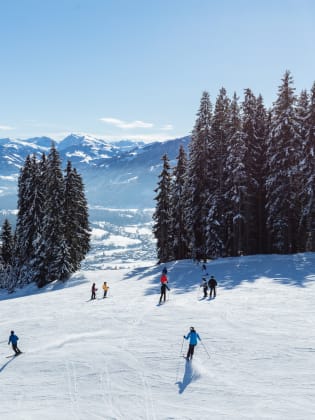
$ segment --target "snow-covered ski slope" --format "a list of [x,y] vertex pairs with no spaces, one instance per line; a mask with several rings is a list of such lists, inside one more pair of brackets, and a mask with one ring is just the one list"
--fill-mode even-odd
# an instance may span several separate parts
[[[217,278],[219,285],[216,300],[202,300],[201,279],[201,267],[189,260],[167,264],[171,292],[165,305],[158,306],[159,294],[159,279],[162,268],[151,262],[135,263],[130,269],[110,270],[86,270],[76,274],[65,286],[54,284],[38,292],[33,286],[8,296],[1,292],[0,363],[0,420],[78,420],[119,419],[123,420],[206,419],[218,420],[229,419],[275,419],[310,420],[315,418],[315,253],[290,256],[256,256],[221,259],[207,263],[207,272]],[[181,356],[183,337],[193,325],[202,338],[202,343],[198,344],[193,362],[188,364]],[[6,358],[13,350],[6,344],[11,328],[20,337],[19,346],[25,353],[16,358]],[[98,300],[89,301],[92,282],[98,285]],[[101,286],[104,280],[110,285],[109,297],[103,301]],[[183,354],[188,349],[184,341]]]

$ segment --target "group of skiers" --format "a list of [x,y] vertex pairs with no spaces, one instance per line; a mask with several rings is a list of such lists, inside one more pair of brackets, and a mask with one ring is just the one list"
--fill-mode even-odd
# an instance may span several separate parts
[[208,295],[208,288],[209,290],[209,298],[211,299],[213,295],[213,298],[217,297],[216,296],[216,290],[217,282],[213,275],[207,282],[207,278],[204,276],[203,275],[202,282],[200,285],[203,289],[204,296],[202,297],[206,298]]
[[[202,282],[199,286],[203,288],[204,297],[205,299],[208,295],[208,288],[209,290],[209,298],[215,298],[216,296],[216,290],[217,282],[213,275],[212,274],[209,280],[207,280],[208,273],[205,273],[202,278]],[[159,302],[160,305],[162,303],[162,299],[165,303],[166,299],[166,290],[170,291],[170,289],[168,285],[167,273],[167,269],[165,266],[162,271],[162,274],[160,279],[161,287],[161,292]],[[203,270],[205,270],[205,265],[203,265]]]
[[[96,293],[98,289],[95,283],[92,284],[91,293],[91,300],[97,299],[96,298]],[[109,285],[108,287],[107,282],[104,282],[102,286],[103,292],[104,290],[103,297],[104,298],[108,297],[107,296],[107,293],[109,289]]]
[[[206,273],[206,265],[203,263],[202,270],[204,273],[200,287],[204,288],[203,289],[204,297],[205,299],[208,295],[208,288],[209,290],[209,295],[210,299],[216,297],[216,292],[217,282],[213,275],[207,280],[208,273]],[[184,339],[189,340],[189,345],[186,357],[185,356],[186,360],[192,360],[194,353],[195,346],[197,345],[198,341],[201,341],[201,339],[194,327],[190,327],[190,330],[188,334],[183,336]],[[167,268],[164,266],[160,280],[161,286],[161,292],[159,302],[159,304],[166,301],[166,290],[170,290],[168,285],[167,272]]]
[[[199,335],[192,326],[187,336],[183,336],[185,340],[189,340],[189,346],[186,358],[188,360],[193,359],[194,349],[197,344],[198,340],[201,341],[201,339]],[[204,297],[207,297],[207,291],[209,286],[210,292],[210,299],[212,296],[212,292],[214,297],[216,297],[216,290],[217,282],[212,275],[207,283],[206,277],[203,277],[202,285],[204,292]],[[162,300],[166,301],[166,290],[170,290],[168,284],[167,273],[167,269],[165,266],[162,271],[161,280],[160,278],[161,286],[161,293],[159,303],[161,304]],[[11,344],[14,352],[16,356],[22,353],[17,345],[19,339],[17,335],[12,330],[9,339],[8,344],[12,343]],[[96,299],[96,294],[97,290],[96,283],[93,283],[91,290],[91,300]],[[106,299],[109,287],[105,281],[103,282],[102,288],[104,292],[102,297]]]

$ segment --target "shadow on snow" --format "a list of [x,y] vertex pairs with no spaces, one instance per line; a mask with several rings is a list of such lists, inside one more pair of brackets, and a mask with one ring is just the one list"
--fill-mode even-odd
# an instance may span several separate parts
[[[272,281],[282,284],[297,287],[306,287],[308,283],[315,280],[315,253],[303,253],[291,255],[259,255],[222,258],[215,260],[206,263],[208,277],[213,274],[218,282],[218,287],[226,289],[233,289],[244,283],[254,283],[259,279],[263,279]],[[170,288],[180,294],[194,290],[199,287],[204,273],[202,270],[202,263],[197,263],[190,260],[181,260],[153,266],[149,267],[136,268],[125,275],[123,279],[136,278],[139,280],[149,277],[151,285],[146,291],[146,295],[156,294],[160,292],[160,279],[163,267],[167,267],[168,272],[167,274]]]
[[15,358],[15,356],[12,356],[12,358],[10,358],[7,362],[3,364],[4,365],[0,367],[0,374]]
[[192,362],[187,361],[185,364],[185,369],[182,381],[178,381],[176,384],[178,385],[178,390],[179,394],[182,394],[190,383],[197,380],[200,376],[200,375],[193,367]]
[[19,298],[32,295],[50,292],[53,292],[68,288],[75,287],[81,284],[89,282],[82,274],[78,275],[73,275],[70,279],[65,282],[59,281],[55,281],[48,284],[42,288],[38,288],[33,282],[28,285],[23,287],[22,289],[16,288],[14,292],[10,293],[4,290],[0,295],[0,301]]

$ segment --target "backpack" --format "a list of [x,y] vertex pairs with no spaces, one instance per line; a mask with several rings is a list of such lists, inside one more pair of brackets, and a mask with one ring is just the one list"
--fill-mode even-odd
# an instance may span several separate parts
[[210,278],[208,282],[208,284],[209,288],[213,288],[217,285],[217,281],[213,278]]

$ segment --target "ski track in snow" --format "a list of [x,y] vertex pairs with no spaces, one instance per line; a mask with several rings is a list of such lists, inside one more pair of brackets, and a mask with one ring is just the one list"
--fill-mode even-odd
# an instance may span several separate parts
[[75,372],[73,368],[73,362],[69,362],[67,359],[65,365],[65,370],[67,378],[68,388],[68,393],[70,397],[72,412],[73,416],[75,419],[79,419],[79,411],[77,397],[77,388]]

